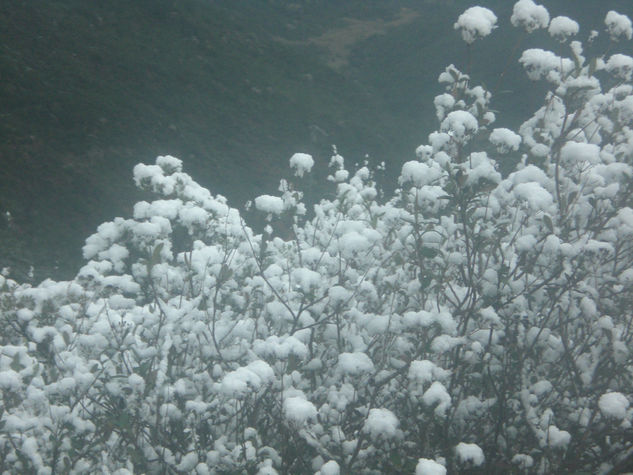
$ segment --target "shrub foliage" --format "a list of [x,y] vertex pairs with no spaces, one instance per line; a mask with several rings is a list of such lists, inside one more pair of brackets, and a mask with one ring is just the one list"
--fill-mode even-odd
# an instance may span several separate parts
[[[633,451],[632,369],[633,321],[633,58],[615,53],[585,58],[581,42],[569,40],[578,28],[572,20],[560,16],[550,22],[547,11],[530,0],[515,5],[511,23],[530,32],[547,26],[566,54],[528,48],[519,58],[529,77],[549,85],[543,106],[516,131],[495,127],[490,92],[451,64],[438,78],[446,91],[435,99],[439,127],[417,151],[417,160],[404,163],[395,194],[385,200],[368,165],[351,172],[335,149],[330,164],[334,198],[321,200],[308,214],[300,188],[303,175],[314,166],[311,157],[298,153],[289,160],[297,178],[281,182],[278,196],[259,196],[252,205],[269,222],[262,233],[254,232],[222,196],[214,196],[182,171],[181,161],[168,155],[134,169],[135,184],[157,195],[155,201],[136,203],[132,218],[103,223],[82,249],[87,262],[74,280],[29,286],[0,277],[0,390],[0,470],[4,473],[315,473],[513,473],[614,472],[631,463]],[[497,19],[488,9],[468,9],[455,25],[469,44],[492,31]],[[605,20],[610,40],[631,39],[631,21],[612,11]],[[512,160],[519,164],[505,177],[497,170]]]

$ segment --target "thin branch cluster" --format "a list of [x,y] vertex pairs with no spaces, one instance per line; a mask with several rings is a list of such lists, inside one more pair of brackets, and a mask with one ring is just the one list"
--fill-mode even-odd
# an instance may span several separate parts
[[[311,156],[297,153],[289,160],[297,178],[281,183],[278,196],[259,196],[252,205],[269,223],[257,234],[222,196],[214,196],[182,171],[182,161],[168,155],[134,169],[135,184],[157,195],[154,201],[136,203],[132,217],[101,224],[82,249],[87,262],[72,281],[25,285],[0,276],[0,473],[186,473],[319,474],[400,473],[618,473],[633,464],[633,169],[633,58],[623,54],[585,58],[576,22],[561,16],[550,23],[548,11],[529,0],[520,0],[515,7],[512,23],[529,31],[547,28],[567,55],[529,48],[518,58],[529,76],[550,86],[543,104],[517,131],[493,127],[492,94],[452,64],[438,77],[445,90],[435,101],[439,127],[417,151],[417,159],[403,164],[396,193],[385,199],[368,164],[350,172],[335,149],[329,180],[335,195],[309,208],[302,202],[301,182],[315,164]],[[495,15],[477,7],[464,13],[457,24],[469,44],[495,29]],[[606,20],[607,35],[614,41],[631,39],[631,20],[611,11]],[[518,163],[506,177],[499,173],[499,163]]]

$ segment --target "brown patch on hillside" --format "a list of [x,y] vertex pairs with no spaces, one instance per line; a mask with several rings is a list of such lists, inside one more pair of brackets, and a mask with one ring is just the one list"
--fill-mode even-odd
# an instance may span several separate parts
[[402,8],[394,19],[387,21],[381,19],[371,20],[361,20],[353,18],[343,18],[345,25],[335,27],[318,36],[299,41],[294,41],[276,37],[277,41],[291,45],[314,45],[320,48],[325,52],[327,65],[336,70],[341,70],[348,66],[351,52],[355,45],[373,36],[386,34],[390,29],[410,23],[420,16],[419,12],[406,8]]

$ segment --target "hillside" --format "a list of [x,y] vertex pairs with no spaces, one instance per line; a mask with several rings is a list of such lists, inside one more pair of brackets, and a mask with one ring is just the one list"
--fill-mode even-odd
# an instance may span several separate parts
[[[423,142],[434,121],[432,98],[439,89],[434,79],[447,63],[467,64],[467,53],[457,34],[445,34],[466,3],[459,1],[403,1],[291,2],[277,1],[236,3],[205,0],[149,0],[125,1],[33,0],[22,2],[0,1],[0,28],[4,33],[0,51],[0,137],[0,210],[13,216],[0,222],[0,267],[11,266],[17,279],[26,280],[28,267],[35,265],[35,279],[70,277],[81,261],[80,245],[98,224],[113,217],[130,215],[130,206],[138,197],[131,179],[131,169],[137,162],[148,162],[161,153],[181,157],[198,181],[238,205],[262,192],[274,190],[292,152],[304,150],[323,162],[328,156],[331,144],[337,144],[341,153],[354,162],[368,154],[372,160],[386,161],[390,177],[397,173],[402,162],[412,157],[415,146]],[[512,49],[502,28],[470,59],[475,74],[493,79],[504,69],[505,61],[489,61],[490,51],[505,59]],[[502,94],[509,111],[525,110],[541,92],[532,88],[530,94]],[[501,16],[509,16],[512,2],[486,1]],[[625,1],[601,2],[600,11],[624,6]],[[559,2],[547,2],[553,14]],[[588,6],[596,3],[584,1],[577,4]],[[526,84],[524,78],[511,84]]]

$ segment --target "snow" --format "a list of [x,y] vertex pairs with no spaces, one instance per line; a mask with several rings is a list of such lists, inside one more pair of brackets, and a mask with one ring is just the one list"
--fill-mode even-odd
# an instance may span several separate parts
[[596,253],[606,252],[604,253],[615,253],[615,249],[611,243],[595,240],[590,238],[584,246],[584,250],[587,252]]
[[21,322],[27,322],[33,319],[35,314],[34,312],[28,309],[23,308],[18,310],[16,314],[18,318]]
[[134,210],[133,214],[134,218],[139,220],[144,219],[149,219],[155,215],[162,216],[169,219],[177,219],[179,209],[183,206],[183,202],[179,199],[172,199],[168,200],[155,200],[150,203],[143,201],[139,202],[134,205]]
[[630,404],[629,401],[625,395],[619,392],[609,392],[602,395],[599,400],[598,403],[599,408],[603,415],[616,419],[621,420],[625,418]]
[[453,333],[457,325],[451,315],[447,312],[430,312],[422,310],[418,312],[410,311],[406,312],[403,316],[403,323],[405,328],[416,329],[430,327],[433,323],[439,324],[445,333]]
[[399,180],[400,184],[412,183],[415,187],[420,187],[431,184],[438,180],[443,174],[442,170],[427,164],[416,161],[409,161],[403,164]]
[[495,128],[491,133],[489,139],[492,144],[495,145],[500,153],[506,153],[510,151],[517,151],[521,143],[521,136],[506,128]]
[[622,54],[613,54],[607,61],[605,66],[607,71],[615,77],[621,80],[626,81],[630,81],[633,74],[633,58],[630,56]]
[[299,287],[301,290],[308,291],[317,287],[318,287],[322,280],[322,278],[320,274],[307,268],[296,268],[291,273],[291,279],[294,285]]
[[34,466],[40,469],[36,472],[43,474],[47,474],[52,473],[49,469],[45,468],[43,464],[43,460],[39,452],[40,452],[37,440],[33,437],[25,437],[22,442],[21,452],[30,459]]
[[158,156],[156,159],[156,165],[163,169],[164,173],[171,174],[175,172],[182,172],[182,164],[183,162],[179,159],[175,157],[167,155],[168,156]]
[[443,384],[435,380],[425,392],[422,397],[423,402],[428,406],[438,405],[435,408],[435,414],[441,417],[444,417],[451,404],[451,398]]
[[621,39],[625,38],[629,40],[633,38],[633,28],[632,23],[629,17],[612,10],[608,12],[605,18],[605,25],[612,41],[618,41]]
[[516,244],[515,244],[517,251],[522,252],[529,252],[534,250],[537,243],[536,238],[530,234],[528,235],[521,236],[516,240]]
[[600,155],[600,147],[594,144],[571,142],[567,142],[562,148],[560,154],[562,161],[571,164],[583,165],[586,163],[595,165],[601,162]]
[[533,457],[530,456],[525,454],[516,454],[512,459],[512,463],[516,465],[520,468],[524,470],[528,469],[534,465],[534,462]]
[[286,336],[280,337],[276,335],[272,335],[265,340],[256,340],[253,344],[253,351],[260,356],[274,356],[280,359],[287,359],[290,355],[294,355],[301,359],[307,358],[308,350],[305,344],[294,336]]
[[547,10],[544,6],[535,4],[532,0],[518,0],[513,7],[513,13],[511,17],[512,26],[524,28],[528,33],[531,33],[537,29],[544,28],[548,26],[550,18]]
[[561,42],[565,41],[579,32],[579,26],[577,22],[565,16],[557,16],[551,20],[548,30],[549,34],[554,38]]
[[549,392],[553,389],[553,386],[549,381],[545,380],[540,380],[532,385],[530,389],[532,393],[536,394],[537,396],[541,396],[548,393]]
[[433,460],[422,458],[420,458],[416,467],[415,475],[446,475],[447,471],[445,467],[439,463]]
[[[432,157],[433,153],[433,147],[429,145],[421,145],[416,148],[416,149],[415,153],[419,160],[423,161],[427,161]],[[451,97],[453,96],[448,95]]]
[[[436,113],[438,120],[442,120],[446,117],[446,112],[451,110],[455,104],[455,98],[451,94],[446,93],[439,95],[434,98],[434,104],[436,109]],[[428,146],[421,146],[416,150],[416,154],[418,157],[426,155],[430,157],[430,152],[432,152],[432,148]]]
[[428,360],[415,360],[411,362],[408,374],[409,379],[418,383],[429,383],[436,379],[446,379],[450,374],[450,372],[440,367]]
[[433,339],[431,345],[431,349],[434,353],[439,354],[445,353],[450,350],[464,342],[464,339],[461,337],[455,337],[448,335],[439,335]]
[[480,313],[482,319],[486,324],[491,325],[501,324],[501,320],[496,312],[492,306],[487,306],[489,307],[482,308],[479,313]]
[[272,464],[272,460],[268,459],[269,460],[266,460],[261,464],[257,473],[257,475],[278,475],[278,471],[273,468]]
[[567,58],[560,58],[552,52],[537,48],[531,48],[524,50],[519,60],[525,70],[528,76],[531,80],[547,79],[548,80],[560,80],[561,73],[566,74],[573,70],[574,66],[573,61]]
[[351,231],[344,234],[338,238],[337,243],[338,248],[343,256],[346,258],[352,258],[360,252],[366,251],[371,245],[370,241],[363,235],[355,231]]
[[509,176],[510,181],[514,184],[533,182],[540,183],[546,183],[548,180],[547,176],[544,171],[537,167],[533,165],[529,165],[513,173],[512,172]]
[[309,401],[301,397],[296,396],[294,397],[289,397],[285,399],[283,405],[285,418],[298,425],[304,425],[307,421],[316,417],[317,413],[316,407]]
[[337,170],[334,174],[333,178],[335,182],[343,182],[348,179],[350,173],[346,170],[342,169],[341,170]]
[[369,411],[368,416],[364,424],[363,430],[368,433],[373,440],[381,437],[386,438],[395,438],[398,434],[398,430],[399,422],[394,413],[387,409],[383,408],[374,408]]
[[620,282],[626,285],[633,285],[633,269],[631,268],[624,270],[619,276],[619,278]]
[[284,203],[282,198],[269,195],[261,195],[254,199],[256,209],[266,213],[278,215],[282,213],[284,209]]
[[571,440],[571,436],[569,432],[560,429],[553,425],[549,425],[547,432],[547,442],[550,447],[559,448],[564,448],[569,444]]
[[471,463],[476,466],[482,465],[484,463],[485,459],[483,451],[477,444],[461,442],[455,447],[455,451],[458,459],[462,464],[467,462]]
[[[633,87],[621,81],[632,76],[633,58],[617,53],[597,64],[598,75],[588,80],[588,64],[575,77],[563,74],[572,62],[536,49],[522,58],[532,74],[553,81],[544,105],[520,132],[487,126],[471,148],[459,141],[485,123],[473,103],[488,106],[488,94],[451,68],[441,77],[451,94],[437,96],[435,103],[441,127],[402,169],[399,191],[379,193],[371,170],[364,166],[346,183],[331,184],[338,194],[323,196],[314,214],[293,221],[296,240],[287,241],[250,229],[222,197],[214,198],[182,171],[182,163],[173,157],[159,157],[154,165],[136,167],[136,178],[166,198],[135,205],[133,219],[116,219],[99,227],[83,249],[90,259],[75,281],[27,286],[0,278],[4,344],[0,346],[0,389],[5,397],[2,432],[16,442],[5,446],[8,463],[23,463],[23,471],[47,473],[52,442],[42,435],[63,431],[71,440],[99,430],[90,420],[107,415],[108,409],[94,402],[123,397],[145,427],[162,417],[183,422],[175,428],[195,431],[196,420],[210,420],[207,446],[165,448],[146,443],[146,455],[156,460],[158,449],[170,471],[209,473],[220,467],[232,472],[275,473],[290,442],[311,448],[293,452],[287,463],[327,475],[388,467],[389,450],[399,443],[405,449],[420,446],[416,428],[423,427],[425,446],[402,461],[409,472],[439,474],[512,459],[518,470],[556,472],[565,449],[572,446],[571,429],[583,428],[586,436],[572,439],[586,470],[620,452],[618,435],[633,424],[630,381],[625,378],[604,379],[600,363],[606,356],[625,369],[631,352],[628,303],[633,287],[630,245],[633,234],[633,212],[625,198],[631,175]],[[482,392],[482,376],[494,378],[513,367],[502,357],[512,343],[529,349],[517,384]],[[83,474],[118,468],[110,449],[120,442],[115,432],[75,465]],[[257,208],[274,215],[299,205],[300,194],[283,183],[278,197],[264,195],[255,200]],[[578,398],[570,375],[558,366],[566,351],[560,325],[568,327],[574,362],[584,388]],[[506,398],[509,425],[499,441],[485,421],[500,398]],[[517,170],[502,181],[497,168],[495,146],[503,154],[526,149]],[[549,33],[562,39],[578,30],[574,21],[559,16],[550,23]],[[291,156],[290,165],[299,176],[313,169],[314,159],[305,153]],[[269,405],[293,436],[277,438],[278,419],[248,415]],[[172,228],[189,232],[192,248],[172,244]],[[570,205],[564,217],[553,203],[556,188]],[[439,433],[445,428],[461,435],[446,448]],[[471,14],[473,38],[482,36],[478,15]],[[474,187],[483,180],[500,183],[492,192]],[[518,2],[536,17],[542,12],[533,2]],[[342,157],[334,158],[332,172],[345,174]],[[449,175],[460,170],[464,179],[457,189]],[[469,264],[468,237],[477,251]],[[581,43],[571,42],[572,53],[582,55]],[[146,265],[154,249],[161,259]],[[60,461],[69,447],[62,439]]]
[[184,455],[181,460],[177,467],[178,470],[185,472],[192,473],[198,463],[198,455],[194,452],[190,452]]
[[303,177],[304,173],[309,173],[315,163],[311,155],[304,153],[296,153],[289,159],[290,167],[295,169],[295,175],[299,177]]
[[339,475],[340,473],[340,467],[338,463],[336,461],[330,460],[321,466],[320,470],[317,473],[317,475]]
[[250,389],[256,391],[263,385],[270,383],[274,378],[274,372],[270,366],[264,361],[258,360],[252,362],[245,367],[241,367],[234,371],[227,373],[222,380],[220,387],[221,392],[230,397],[240,398],[246,395]]
[[183,206],[179,211],[178,215],[182,224],[190,229],[196,226],[204,228],[209,220],[209,213],[204,209],[192,203],[187,203],[187,205]]
[[497,18],[495,14],[490,10],[486,8],[478,6],[474,6],[467,9],[459,16],[457,21],[454,25],[454,28],[461,31],[462,39],[468,44],[472,44],[476,39],[488,36],[496,26]]
[[448,133],[435,131],[435,132],[430,133],[428,138],[429,142],[432,147],[434,152],[438,152],[443,150],[447,145],[451,143],[451,137]]
[[332,286],[328,291],[328,295],[330,300],[330,304],[333,306],[341,305],[348,301],[352,295],[350,291],[341,286]]
[[477,131],[478,127],[477,119],[470,112],[460,110],[450,112],[442,122],[440,128],[442,132],[448,133],[457,140],[464,140],[467,135],[472,135]]
[[553,196],[539,184],[534,182],[529,182],[527,183],[520,183],[513,188],[513,192],[516,198],[521,200],[525,200],[530,208],[535,211],[547,209],[553,202]]
[[341,353],[338,358],[338,367],[343,373],[353,375],[359,375],[363,373],[370,373],[374,371],[374,367],[373,363],[367,354],[360,352],[353,353]]
[[16,371],[10,370],[0,371],[0,388],[4,391],[16,392],[20,389],[22,385],[22,381],[20,375]]
[[497,183],[501,181],[501,174],[498,173],[495,168],[495,162],[489,158],[486,152],[472,152],[467,163],[463,167],[467,178],[464,185],[473,187],[477,186],[480,180],[486,180],[489,182]]

